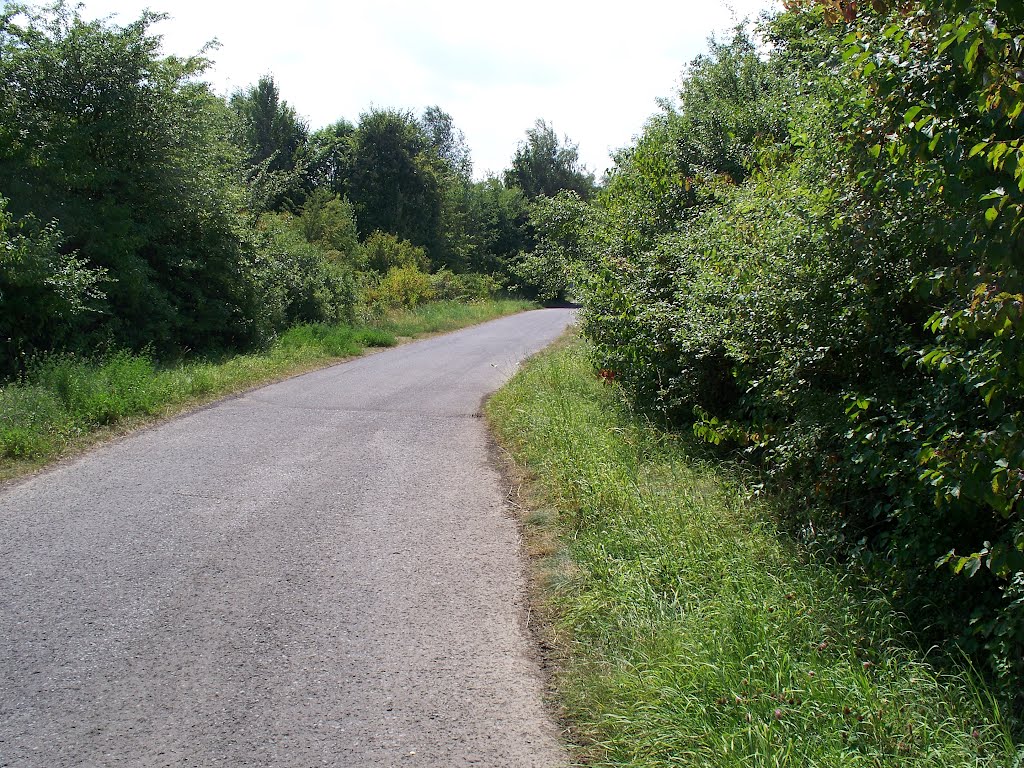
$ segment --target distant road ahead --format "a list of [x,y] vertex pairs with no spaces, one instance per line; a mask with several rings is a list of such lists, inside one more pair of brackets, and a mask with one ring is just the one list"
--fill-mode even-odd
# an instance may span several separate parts
[[500,477],[490,463],[480,401],[512,373],[520,360],[554,340],[574,318],[571,310],[555,309],[526,313],[355,360],[251,392],[93,451],[81,459],[0,491],[0,766],[18,768],[193,766],[366,766],[464,766],[524,768],[565,765],[566,759],[541,699],[542,684],[524,624],[523,574],[516,526],[505,510]]

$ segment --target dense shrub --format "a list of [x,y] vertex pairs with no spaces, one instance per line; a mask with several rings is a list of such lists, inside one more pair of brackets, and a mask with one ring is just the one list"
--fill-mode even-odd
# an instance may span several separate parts
[[789,495],[804,533],[854,556],[915,609],[915,615],[983,654],[1006,680],[1024,671],[1024,530],[1020,513],[1024,490],[1024,371],[1019,336],[1024,301],[1019,274],[1024,161],[1020,139],[1021,94],[1011,74],[1020,69],[1024,38],[1020,11],[994,0],[980,4],[923,2],[888,11],[881,2],[858,18],[851,4],[807,4],[778,16],[762,29],[773,45],[765,56],[740,33],[689,68],[678,101],[651,120],[636,146],[621,152],[607,184],[591,206],[568,211],[565,226],[544,232],[541,247],[568,261],[585,301],[584,329],[595,344],[598,365],[614,372],[641,408],[759,463],[772,487]]
[[410,265],[390,268],[385,275],[378,278],[366,291],[365,301],[370,307],[383,309],[404,308],[411,308],[435,298],[435,293],[430,274],[421,271],[414,263]]
[[265,311],[277,318],[275,326],[282,329],[298,323],[347,322],[352,319],[355,300],[355,287],[351,270],[341,263],[331,260],[323,249],[306,241],[292,224],[289,216],[268,214],[262,218],[261,225],[265,238],[260,247],[266,258],[265,264],[275,303],[267,306]]
[[501,288],[500,282],[492,275],[477,273],[468,273],[456,274],[445,268],[431,275],[431,285],[433,290],[434,298],[439,301],[475,301],[491,299],[497,296]]
[[573,289],[573,265],[579,262],[581,255],[578,244],[583,234],[586,207],[583,201],[575,191],[563,191],[552,197],[541,196],[535,199],[530,206],[530,224],[538,239],[536,245],[531,251],[521,253],[511,267],[512,278],[517,289],[526,296],[544,301],[566,299]]
[[[259,317],[261,299],[251,266],[254,255],[240,231],[245,226],[236,209],[235,152],[226,140],[228,116],[222,103],[198,80],[209,62],[200,57],[184,59],[159,55],[160,40],[149,28],[162,17],[149,13],[124,27],[102,22],[86,22],[64,3],[37,12],[9,5],[0,24],[0,184],[14,216],[36,215],[41,221],[55,221],[64,238],[54,245],[64,254],[74,253],[85,269],[106,270],[101,335],[135,348],[153,344],[160,348],[251,343],[264,337],[267,330]],[[78,343],[86,345],[95,324],[78,323]]]
[[[0,375],[18,372],[27,353],[48,349],[89,351],[98,343],[160,354],[263,346],[291,323],[347,320],[352,315],[354,287],[349,273],[359,252],[350,204],[329,194],[311,197],[301,221],[314,246],[294,236],[281,219],[258,222],[259,210],[244,210],[254,200],[252,163],[271,162],[279,154],[262,138],[258,155],[251,159],[231,142],[241,128],[256,130],[264,117],[273,123],[276,106],[259,102],[253,90],[244,123],[200,79],[210,63],[200,56],[184,59],[160,54],[160,38],[149,30],[162,16],[148,12],[126,26],[82,19],[76,10],[61,2],[39,10],[11,4],[0,19],[0,188],[4,196],[0,215],[2,311],[0,315]],[[293,125],[293,141],[305,141],[304,133]]]
[[366,240],[363,245],[363,262],[366,268],[372,271],[384,274],[393,268],[413,267],[419,270],[425,270],[429,268],[429,261],[424,249],[414,245],[407,240],[403,240],[389,233],[379,231],[375,231]]
[[361,266],[362,256],[353,206],[346,198],[332,195],[325,191],[321,190],[310,195],[303,207],[299,221],[303,235],[308,242],[319,246],[324,249],[332,260],[345,264],[354,269]]
[[74,253],[62,253],[60,247],[64,238],[54,223],[44,226],[30,216],[16,223],[6,211],[7,200],[0,196],[0,296],[4,310],[0,315],[0,376],[16,373],[26,358],[38,351],[74,338],[81,325],[88,325],[87,316],[96,314],[105,297],[103,292],[104,270],[91,267]]

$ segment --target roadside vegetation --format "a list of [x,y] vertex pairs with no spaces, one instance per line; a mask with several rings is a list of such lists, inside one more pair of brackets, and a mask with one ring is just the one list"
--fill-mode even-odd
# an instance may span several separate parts
[[211,48],[186,58],[164,55],[156,28],[163,16],[148,11],[129,24],[83,18],[81,8],[62,0],[40,7],[7,2],[0,15],[0,477],[58,455],[99,429],[124,428],[127,424],[403,338],[458,328],[526,307],[528,301],[556,295],[521,266],[535,241],[531,212],[537,198],[568,187],[587,197],[594,179],[579,163],[575,146],[542,120],[527,131],[503,176],[474,181],[470,150],[450,115],[434,105],[417,114],[405,109],[377,108],[313,131],[282,96],[271,75],[222,99],[204,80]]
[[864,570],[851,568],[794,541],[774,505],[759,497],[744,468],[713,458],[692,439],[661,431],[636,412],[620,385],[594,374],[592,347],[576,338],[533,360],[489,402],[487,412],[503,446],[507,447],[528,479],[519,497],[540,586],[537,599],[556,658],[554,685],[580,761],[586,765],[653,766],[1017,766],[1021,755],[1009,719],[964,657],[950,661],[922,648],[889,597]]
[[[561,678],[568,707],[597,760],[640,765],[704,760],[711,753],[779,763],[854,764],[1005,764],[1013,748],[1008,729],[1024,711],[1024,275],[1024,6],[1017,0],[789,0],[781,13],[734,29],[686,68],[680,86],[599,183],[579,162],[575,145],[542,119],[529,128],[502,175],[474,180],[469,146],[445,110],[376,108],[313,130],[282,97],[271,75],[222,99],[204,82],[209,50],[187,58],[163,55],[150,11],[126,26],[88,19],[60,0],[42,8],[7,3],[0,12],[0,464],[35,464],[108,430],[398,339],[457,327],[520,307],[497,300],[578,298],[585,344],[540,365],[492,406],[508,437],[533,464],[571,556],[556,592],[570,666]],[[535,407],[523,381],[548,393]],[[613,386],[585,375],[584,357]]]
[[780,13],[718,39],[686,69],[677,98],[665,101],[633,145],[622,150],[600,190],[587,201],[567,191],[549,200],[535,257],[572,276],[583,305],[582,332],[592,342],[594,365],[614,375],[635,408],[671,430],[689,432],[725,457],[745,460],[790,514],[789,526],[813,546],[868,572],[913,621],[922,643],[969,655],[1021,710],[1024,673],[1024,296],[1024,86],[1024,6],[1016,0],[916,0],[898,3],[794,0]]
[[70,353],[55,353],[38,356],[21,376],[0,388],[0,481],[32,470],[60,456],[95,441],[228,395],[364,353],[367,348],[393,346],[401,339],[454,330],[533,307],[531,302],[516,300],[492,300],[472,303],[438,302],[388,313],[371,325],[310,324],[291,327],[266,350],[158,364],[151,355],[121,350],[87,357]]

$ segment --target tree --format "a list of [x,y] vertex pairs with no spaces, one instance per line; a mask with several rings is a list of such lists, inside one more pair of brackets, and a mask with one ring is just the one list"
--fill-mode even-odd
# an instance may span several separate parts
[[257,188],[255,198],[260,206],[278,209],[288,200],[296,201],[304,196],[303,179],[306,170],[304,152],[309,136],[308,127],[291,106],[280,98],[279,90],[272,76],[267,75],[260,78],[256,85],[236,92],[230,98],[229,105],[239,119],[237,141],[252,168],[251,181]]
[[241,120],[242,141],[250,163],[254,165],[267,161],[269,171],[291,170],[295,168],[298,154],[308,139],[308,127],[297,115],[294,109],[285,101],[281,100],[279,90],[272,76],[264,75],[255,85],[232,94],[229,103]]
[[734,29],[731,40],[725,43],[710,39],[709,52],[696,58],[687,69],[680,94],[679,133],[686,138],[676,148],[678,164],[688,176],[700,172],[726,175],[732,182],[740,182],[749,175],[751,158],[757,144],[784,135],[788,129],[785,105],[793,100],[793,93],[780,68],[780,56],[766,61],[760,56],[755,42],[741,24]]
[[13,374],[21,369],[24,358],[74,337],[77,325],[83,316],[96,311],[105,298],[102,290],[105,274],[103,269],[91,268],[74,253],[62,253],[60,247],[64,238],[54,222],[45,227],[31,216],[16,222],[6,212],[7,200],[0,196],[0,300],[4,309],[0,316],[0,376]]
[[537,237],[536,247],[530,252],[521,254],[512,268],[512,272],[525,292],[541,300],[565,300],[575,287],[574,271],[583,260],[582,243],[587,226],[588,207],[575,191],[563,191],[552,197],[539,196],[530,206],[530,222]]
[[455,127],[452,117],[438,106],[431,106],[425,110],[420,122],[434,151],[456,176],[468,183],[472,176],[473,167],[470,150],[466,142],[463,132]]
[[356,129],[352,123],[343,118],[334,123],[312,133],[308,142],[308,182],[314,190],[327,190],[336,195],[347,195],[352,166],[353,152],[353,139]]
[[225,139],[230,121],[226,108],[199,79],[210,63],[201,56],[186,58],[160,56],[160,40],[149,28],[163,17],[147,12],[125,27],[84,19],[62,2],[38,12],[11,5],[0,21],[0,183],[15,219],[34,214],[41,222],[55,221],[65,239],[57,246],[62,254],[77,253],[84,268],[107,270],[102,335],[129,346],[226,345],[255,339],[260,333],[255,311],[260,302],[255,282],[249,280],[250,251],[239,230],[236,151]]
[[522,190],[514,186],[506,186],[499,178],[491,177],[470,186],[468,196],[467,231],[471,246],[471,254],[468,265],[469,269],[474,272],[507,273],[509,266],[517,257],[519,253],[532,250],[535,244],[530,218],[530,205]]
[[595,187],[594,176],[579,161],[578,146],[565,137],[560,141],[554,128],[539,118],[532,128],[527,130],[525,141],[520,143],[513,157],[511,167],[505,171],[505,184],[511,186],[518,186],[531,199],[543,195],[551,197],[563,190],[572,190],[585,199],[589,197]]
[[352,143],[353,152],[349,194],[355,209],[360,231],[364,237],[375,231],[387,232],[425,248],[434,258],[442,251],[441,220],[443,201],[442,179],[438,160],[429,152],[430,141],[419,122],[407,111],[374,109],[362,115]]
[[306,200],[299,220],[302,232],[307,242],[318,245],[350,264],[355,264],[358,260],[359,245],[357,226],[353,207],[348,198],[332,195],[328,190],[320,189],[314,191]]

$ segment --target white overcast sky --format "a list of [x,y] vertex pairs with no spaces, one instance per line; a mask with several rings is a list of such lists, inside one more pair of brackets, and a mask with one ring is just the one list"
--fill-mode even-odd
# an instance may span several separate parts
[[374,0],[350,1],[298,0],[271,4],[209,0],[85,0],[82,15],[88,19],[111,15],[120,24],[136,19],[145,6],[171,16],[153,29],[163,36],[165,54],[193,54],[212,38],[220,42],[208,79],[220,94],[252,84],[263,74],[273,74],[283,96],[315,129],[343,117],[355,122],[369,106],[405,108],[418,113],[433,103],[449,112],[470,143],[477,177],[506,168],[517,145],[536,118],[543,118],[579,145],[582,161],[599,176],[610,165],[609,150],[627,145],[656,109],[655,98],[672,96],[684,65],[705,49],[708,35],[728,29],[737,18],[754,17],[779,3],[771,0],[636,0],[611,3],[556,0],[522,0],[500,3],[460,0]]

